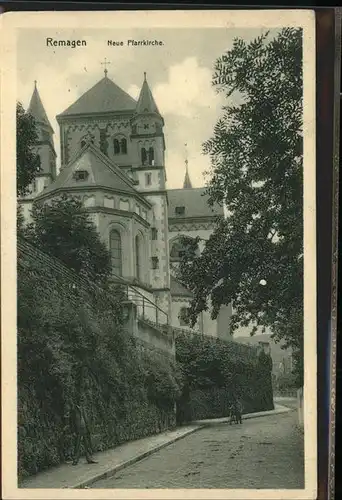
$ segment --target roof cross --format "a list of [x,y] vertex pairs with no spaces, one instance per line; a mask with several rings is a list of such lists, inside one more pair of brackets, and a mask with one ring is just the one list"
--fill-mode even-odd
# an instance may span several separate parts
[[100,62],[102,63],[100,64],[105,66],[104,73],[106,77],[108,72],[107,68],[107,65],[111,63],[108,61],[107,60],[105,56],[104,61],[105,62]]

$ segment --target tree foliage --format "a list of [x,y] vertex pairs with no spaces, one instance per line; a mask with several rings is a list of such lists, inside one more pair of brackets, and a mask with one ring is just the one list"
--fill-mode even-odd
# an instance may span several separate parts
[[16,164],[17,186],[17,195],[22,196],[28,194],[30,185],[40,170],[40,159],[35,147],[38,140],[38,134],[34,117],[28,113],[26,113],[21,103],[18,101],[16,109]]
[[91,220],[80,200],[63,195],[59,198],[52,199],[49,203],[35,202],[32,208],[32,222],[25,227],[24,234],[27,239],[47,253],[61,260],[65,265],[79,274],[97,282],[105,282],[110,274],[110,258],[107,248],[100,238],[95,226]]
[[207,189],[210,204],[217,203],[226,206],[228,217],[218,222],[200,257],[192,259],[184,256],[180,267],[179,278],[194,294],[190,314],[194,323],[198,314],[209,307],[210,299],[215,319],[222,304],[233,303],[232,330],[250,325],[253,334],[257,327],[271,327],[276,340],[282,338],[298,352],[302,352],[303,322],[303,206],[302,61],[302,33],[300,29],[285,28],[273,39],[269,32],[249,43],[237,38],[231,49],[216,61],[213,86],[226,97],[226,104],[222,110],[222,115],[215,127],[213,136],[204,145],[204,153],[210,156],[211,166]]

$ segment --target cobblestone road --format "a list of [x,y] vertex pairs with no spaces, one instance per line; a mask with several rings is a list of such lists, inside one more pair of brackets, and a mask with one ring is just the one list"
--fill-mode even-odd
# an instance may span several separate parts
[[304,488],[304,462],[303,437],[296,427],[296,412],[245,420],[241,426],[221,424],[201,430],[179,441],[174,443],[145,459],[119,472],[114,477],[94,483],[93,488],[248,488],[255,489],[259,488],[294,489]]

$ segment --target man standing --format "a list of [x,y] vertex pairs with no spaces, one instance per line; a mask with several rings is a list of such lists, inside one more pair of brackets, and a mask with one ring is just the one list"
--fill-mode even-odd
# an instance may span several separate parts
[[80,446],[82,440],[85,450],[86,459],[89,464],[93,464],[98,463],[92,459],[92,454],[91,439],[89,426],[86,414],[84,410],[84,406],[81,404],[76,404],[71,415],[71,427],[75,435],[75,445],[74,452],[73,465],[77,465],[79,460],[80,454]]
[[238,423],[242,424],[242,414],[243,408],[242,404],[239,399],[235,396],[233,396],[232,401],[230,408],[230,423],[231,425],[234,420],[238,425]]

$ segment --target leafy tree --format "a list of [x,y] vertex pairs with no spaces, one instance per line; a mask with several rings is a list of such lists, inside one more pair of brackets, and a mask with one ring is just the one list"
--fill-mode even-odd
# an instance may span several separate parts
[[302,60],[302,33],[300,29],[285,28],[272,38],[269,32],[249,43],[236,38],[231,49],[216,61],[213,86],[225,95],[227,102],[214,129],[214,135],[203,145],[204,153],[209,155],[211,160],[210,178],[207,188],[210,204],[218,203],[226,206],[228,217],[218,222],[200,257],[192,258],[185,252],[180,267],[179,278],[195,295],[189,312],[194,324],[200,312],[212,305],[213,318],[217,317],[220,306],[233,302],[232,331],[241,326],[251,325],[251,334],[255,333],[257,327],[271,327],[276,339],[285,339],[285,347],[291,345],[297,354],[297,373],[301,373],[303,334],[303,209]]
[[24,233],[28,240],[47,253],[58,258],[67,266],[83,276],[89,278],[93,281],[105,283],[110,274],[110,257],[105,244],[101,241],[97,231],[82,204],[79,200],[64,195],[59,198],[54,199],[47,203],[37,202],[32,205],[32,216],[33,222],[26,227]]
[[38,136],[34,117],[28,113],[26,113],[21,103],[18,101],[16,111],[16,140],[17,156],[16,161],[17,183],[17,195],[22,196],[28,194],[29,186],[31,184],[40,168],[40,158],[36,151],[35,146],[38,139]]

